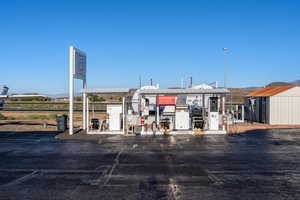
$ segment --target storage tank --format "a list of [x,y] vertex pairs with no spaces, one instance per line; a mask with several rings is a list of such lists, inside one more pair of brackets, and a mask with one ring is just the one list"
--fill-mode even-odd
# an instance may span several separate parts
[[[132,108],[134,113],[139,113],[140,96],[140,92],[141,90],[150,89],[159,89],[159,84],[155,85],[144,86],[137,90],[136,91],[133,96],[132,99]],[[155,96],[152,97],[151,94],[148,98],[149,100],[149,104],[155,104],[156,102]]]

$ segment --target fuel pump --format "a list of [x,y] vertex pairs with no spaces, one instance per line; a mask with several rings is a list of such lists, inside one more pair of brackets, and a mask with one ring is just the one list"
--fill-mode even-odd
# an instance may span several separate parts
[[219,130],[219,110],[218,101],[218,97],[210,97],[209,100],[209,112],[208,116],[209,120],[209,130]]

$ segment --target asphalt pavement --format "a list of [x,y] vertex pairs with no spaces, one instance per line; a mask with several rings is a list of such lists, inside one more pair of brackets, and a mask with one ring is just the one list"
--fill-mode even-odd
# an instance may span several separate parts
[[31,199],[42,200],[59,199],[63,200],[74,199],[100,200],[113,199],[136,199],[140,200],[179,199],[226,199],[230,200],[239,199],[276,199],[300,199],[300,132],[296,130],[270,130],[237,135],[214,135],[192,136],[188,135],[166,136],[119,136],[105,137],[91,141],[69,140],[60,140],[55,138],[56,132],[0,132],[0,199]]

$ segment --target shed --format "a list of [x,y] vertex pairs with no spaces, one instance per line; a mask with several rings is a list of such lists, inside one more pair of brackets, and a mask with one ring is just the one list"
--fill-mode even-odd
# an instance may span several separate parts
[[289,86],[276,87],[268,88],[263,88],[255,92],[246,95],[245,103],[246,111],[246,115],[248,120],[260,122],[269,124],[274,125],[300,125],[300,87],[291,85]]

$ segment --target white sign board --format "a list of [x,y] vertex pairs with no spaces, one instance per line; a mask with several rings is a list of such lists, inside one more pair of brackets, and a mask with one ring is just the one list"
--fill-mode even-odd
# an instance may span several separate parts
[[86,76],[86,54],[83,52],[79,50],[74,47],[73,48],[73,58],[74,62],[73,67],[74,67],[73,74],[74,78],[77,79],[85,80]]
[[[74,78],[83,80],[83,88],[86,88],[86,54],[72,46],[70,46],[69,51],[69,67],[70,71],[69,76],[69,123],[69,134],[72,135],[73,133],[73,109],[74,101],[73,103],[74,93]],[[86,96],[87,95],[83,94],[83,129],[87,128],[86,127],[86,112],[85,114],[86,108]]]

